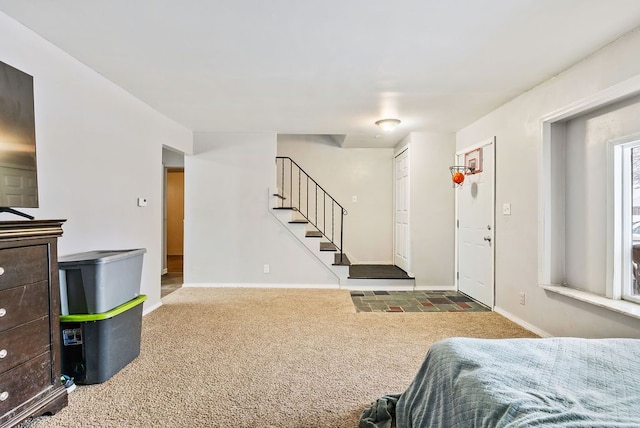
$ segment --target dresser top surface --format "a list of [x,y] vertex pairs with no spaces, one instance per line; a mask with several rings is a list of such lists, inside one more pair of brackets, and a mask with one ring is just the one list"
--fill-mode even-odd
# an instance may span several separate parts
[[67,220],[28,220],[24,221],[20,220],[18,221],[0,221],[0,239],[7,238],[20,238],[37,237],[52,236],[57,237],[62,235],[62,224]]

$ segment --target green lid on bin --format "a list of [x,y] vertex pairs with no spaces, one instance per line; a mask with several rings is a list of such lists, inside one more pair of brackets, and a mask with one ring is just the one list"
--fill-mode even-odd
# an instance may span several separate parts
[[80,314],[60,315],[60,322],[80,322],[99,321],[112,318],[142,303],[147,299],[147,295],[139,295],[139,296],[106,312],[93,314]]

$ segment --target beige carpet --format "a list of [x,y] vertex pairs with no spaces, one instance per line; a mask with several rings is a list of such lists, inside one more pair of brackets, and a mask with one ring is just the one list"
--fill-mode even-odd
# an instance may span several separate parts
[[334,290],[267,289],[213,289],[183,288],[162,299],[164,305],[144,318],[140,356],[108,381],[100,385],[80,386],[69,397],[69,406],[54,416],[41,417],[27,423],[30,428],[77,427],[356,427],[361,411],[379,396],[403,391],[414,376],[430,344],[440,339],[453,336],[467,336],[491,338],[530,337],[535,336],[495,313],[356,313],[348,291]]

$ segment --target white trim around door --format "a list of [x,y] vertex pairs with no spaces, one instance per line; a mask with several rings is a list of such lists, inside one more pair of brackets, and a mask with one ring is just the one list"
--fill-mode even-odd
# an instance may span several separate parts
[[394,235],[393,256],[394,264],[406,272],[411,276],[410,237],[410,152],[408,147],[394,157]]
[[455,207],[455,263],[456,271],[454,276],[456,289],[468,295],[488,307],[493,308],[495,304],[495,163],[495,136],[477,144],[456,152],[455,165],[465,165],[465,154],[481,148],[483,158],[482,172],[466,176],[464,183],[461,187],[456,188]]

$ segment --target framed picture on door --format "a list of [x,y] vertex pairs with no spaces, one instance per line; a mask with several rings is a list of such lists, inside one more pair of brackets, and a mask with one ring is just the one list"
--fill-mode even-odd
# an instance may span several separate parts
[[465,153],[464,165],[469,168],[467,174],[474,174],[482,172],[482,148],[478,148],[469,152]]

